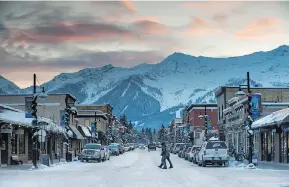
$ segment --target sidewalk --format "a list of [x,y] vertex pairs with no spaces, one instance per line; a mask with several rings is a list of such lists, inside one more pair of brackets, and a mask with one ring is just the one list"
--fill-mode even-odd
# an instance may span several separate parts
[[[6,167],[0,167],[0,170],[28,170],[32,169],[33,164],[32,163],[30,160],[28,163],[25,163],[21,165],[9,165]],[[59,162],[59,160],[58,159],[54,159],[53,162],[49,163],[52,165],[53,164],[58,164]],[[37,165],[40,165],[40,162],[38,162]]]
[[265,161],[258,161],[258,163],[257,168],[260,169],[266,169],[281,170],[289,170],[289,162],[288,164],[282,163],[267,162]]

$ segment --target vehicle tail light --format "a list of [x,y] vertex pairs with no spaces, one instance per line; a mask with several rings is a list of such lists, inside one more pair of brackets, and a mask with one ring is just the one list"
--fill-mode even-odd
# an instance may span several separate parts
[[204,151],[204,155],[206,155],[206,151]]

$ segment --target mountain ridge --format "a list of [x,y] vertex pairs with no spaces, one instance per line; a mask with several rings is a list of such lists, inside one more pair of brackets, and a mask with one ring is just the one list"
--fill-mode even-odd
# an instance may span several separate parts
[[[277,48],[266,52],[256,52],[251,54],[238,57],[215,58],[198,56],[200,57],[191,56],[183,53],[173,53],[157,64],[140,64],[130,68],[116,67],[110,64],[97,68],[86,68],[74,73],[62,73],[56,76],[51,80],[43,84],[48,92],[53,93],[59,93],[68,92],[77,97],[78,101],[83,104],[110,103],[114,106],[114,111],[118,116],[124,113],[132,120],[137,128],[148,127],[159,127],[162,123],[167,124],[171,119],[175,117],[175,112],[189,104],[205,102],[211,103],[216,102],[214,94],[214,90],[219,86],[225,85],[232,86],[237,86],[246,82],[245,78],[247,70],[251,72],[251,84],[254,85],[270,87],[283,86],[289,86],[289,81],[285,81],[289,74],[289,46],[282,45]],[[10,92],[27,93],[31,93],[32,88],[18,89],[14,87]]]

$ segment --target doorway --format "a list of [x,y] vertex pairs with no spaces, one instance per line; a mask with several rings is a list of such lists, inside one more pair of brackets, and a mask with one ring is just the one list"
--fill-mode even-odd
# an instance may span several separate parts
[[1,164],[0,162],[1,166],[3,163],[4,165],[8,164],[8,135],[10,134],[6,133],[2,133],[1,136],[1,142],[2,140],[1,145]]

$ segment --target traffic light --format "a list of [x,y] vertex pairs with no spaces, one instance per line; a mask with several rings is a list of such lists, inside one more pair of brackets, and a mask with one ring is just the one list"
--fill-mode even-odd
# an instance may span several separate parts
[[37,101],[36,103],[37,97],[33,97],[31,109],[31,113],[34,118],[37,119]]

